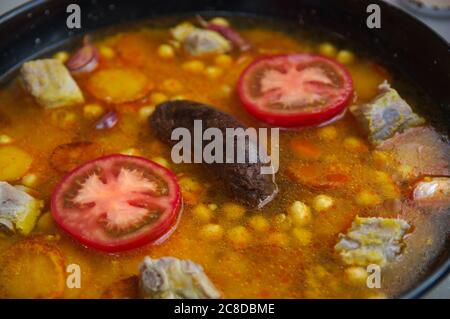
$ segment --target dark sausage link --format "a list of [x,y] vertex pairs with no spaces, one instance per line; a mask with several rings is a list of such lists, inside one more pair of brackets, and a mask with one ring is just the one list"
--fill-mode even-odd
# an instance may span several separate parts
[[[261,174],[261,167],[268,164],[262,164],[258,153],[256,163],[248,163],[249,153],[257,152],[257,148],[255,143],[251,141],[246,144],[244,150],[238,143],[234,143],[234,154],[245,152],[246,156],[246,163],[221,163],[203,164],[211,169],[225,184],[229,188],[235,199],[253,208],[260,208],[267,204],[274,198],[278,191],[273,174]],[[230,115],[207,105],[187,100],[179,100],[166,102],[158,105],[155,111],[149,120],[151,128],[154,130],[158,138],[170,145],[175,145],[178,141],[171,140],[171,134],[174,129],[182,127],[188,129],[191,133],[191,139],[194,135],[194,120],[202,120],[202,129],[203,131],[209,128],[217,128],[221,130],[225,140],[226,128],[241,128],[245,129],[245,127]],[[224,145],[223,154],[226,154]],[[194,145],[193,140],[190,145]]]

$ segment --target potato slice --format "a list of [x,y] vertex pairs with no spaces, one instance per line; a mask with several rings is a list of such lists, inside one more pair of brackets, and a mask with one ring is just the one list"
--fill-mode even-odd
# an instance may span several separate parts
[[143,73],[135,69],[129,68],[113,68],[98,71],[91,76],[88,81],[87,88],[92,95],[99,99],[109,103],[118,104],[135,101],[145,97],[153,87],[153,85]]
[[29,169],[32,163],[32,159],[30,155],[21,149],[15,146],[6,146],[0,147],[0,181],[13,181],[18,179],[22,177]]
[[13,245],[0,256],[0,298],[55,298],[59,297],[63,294],[65,286],[64,258],[61,252],[54,246],[48,243],[42,238],[33,238],[35,239],[21,241]]

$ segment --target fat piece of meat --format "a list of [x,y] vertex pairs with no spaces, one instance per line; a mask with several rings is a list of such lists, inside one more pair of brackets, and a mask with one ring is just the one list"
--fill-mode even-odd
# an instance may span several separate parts
[[25,88],[36,100],[40,105],[46,108],[54,108],[67,106],[84,103],[84,99],[83,94],[65,66],[58,59],[41,59],[24,63],[20,71],[23,84]]
[[198,28],[190,23],[186,22],[178,25],[171,30],[171,34],[175,40],[181,42],[185,51],[194,56],[200,56],[206,54],[218,54],[230,51],[232,47],[231,43],[219,33],[215,31]]
[[37,219],[40,214],[43,202],[32,197],[24,191],[5,182],[0,182],[0,231],[5,230],[9,233],[13,233],[17,232],[23,235],[28,235],[34,227]]
[[182,260],[172,257],[164,257],[157,259],[146,257],[140,267],[139,288],[141,297],[151,299],[217,299],[221,297],[220,293],[209,279],[201,266],[189,260]]
[[391,152],[401,175],[400,179],[405,180],[409,180],[420,177],[424,175],[442,176],[446,176],[450,175],[450,146],[432,127],[418,127],[416,128],[411,128],[403,132],[398,134],[382,143],[377,147],[379,150]]
[[350,265],[366,266],[370,264],[376,264],[383,267],[386,263],[394,261],[396,257],[400,254],[403,246],[402,240],[406,232],[409,230],[410,226],[405,220],[392,218],[377,218],[375,217],[365,218],[357,216],[353,222],[351,227],[346,235],[340,234],[339,242],[336,244],[335,249],[340,255],[344,263]]
[[423,124],[426,121],[412,111],[411,107],[401,98],[397,91],[391,88],[387,84],[381,87],[381,93],[373,100],[367,104],[351,106],[350,110],[356,118],[367,135],[372,144],[377,145],[392,136],[397,132],[401,132],[405,129]]
[[414,201],[420,206],[443,207],[443,208],[450,207],[450,177],[426,177],[415,184],[412,196]]
[[[194,139],[194,120],[202,120],[203,131],[209,128],[218,128],[222,133],[224,140],[226,135],[226,128],[246,128],[230,115],[207,105],[187,100],[180,101],[171,101],[163,103],[157,106],[155,111],[150,118],[150,125],[160,139],[171,145],[177,144],[177,141],[171,140],[172,131],[177,128],[187,128],[191,133],[191,139]],[[274,178],[274,174],[261,174],[261,167],[265,164],[262,164],[260,154],[257,154],[257,163],[249,163],[248,159],[245,163],[225,163],[213,163],[204,165],[210,168],[212,173],[216,174],[230,190],[236,199],[253,208],[260,208],[270,202],[276,195],[278,190]],[[238,143],[234,143],[234,154],[245,153],[247,159],[258,150],[257,145],[251,141],[245,144],[245,149]],[[226,154],[226,147],[224,144],[223,154]],[[194,145],[193,140],[191,140],[191,145]]]

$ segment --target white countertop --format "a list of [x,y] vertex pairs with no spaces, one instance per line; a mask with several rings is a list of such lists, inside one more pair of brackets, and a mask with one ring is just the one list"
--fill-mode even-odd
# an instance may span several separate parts
[[[423,16],[419,16],[413,12],[409,11],[442,36],[450,43],[450,18],[435,18]],[[425,298],[435,298],[450,299],[450,275],[443,282],[426,294]],[[0,0],[0,15],[9,10],[19,5],[29,1],[30,0]],[[401,3],[401,0],[383,0],[393,4],[404,9]]]

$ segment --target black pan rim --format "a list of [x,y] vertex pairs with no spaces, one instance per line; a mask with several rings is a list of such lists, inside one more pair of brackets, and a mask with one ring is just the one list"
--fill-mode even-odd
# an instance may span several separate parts
[[[450,273],[450,256],[447,260],[430,274],[416,284],[398,297],[402,299],[412,299],[421,297],[428,292],[438,284],[442,282]],[[450,43],[446,40],[434,30],[429,27],[423,22],[416,18],[410,13],[399,8],[389,3],[378,0],[372,0],[371,3],[377,3],[382,6],[386,7],[390,10],[396,11],[396,13],[427,32],[432,36],[439,40],[443,46],[447,47],[448,52],[450,53]],[[32,0],[4,13],[5,14],[0,15],[0,26],[13,20],[22,15],[26,16],[27,14],[41,6],[46,5],[55,0]],[[274,17],[272,18],[276,19],[278,18]]]

